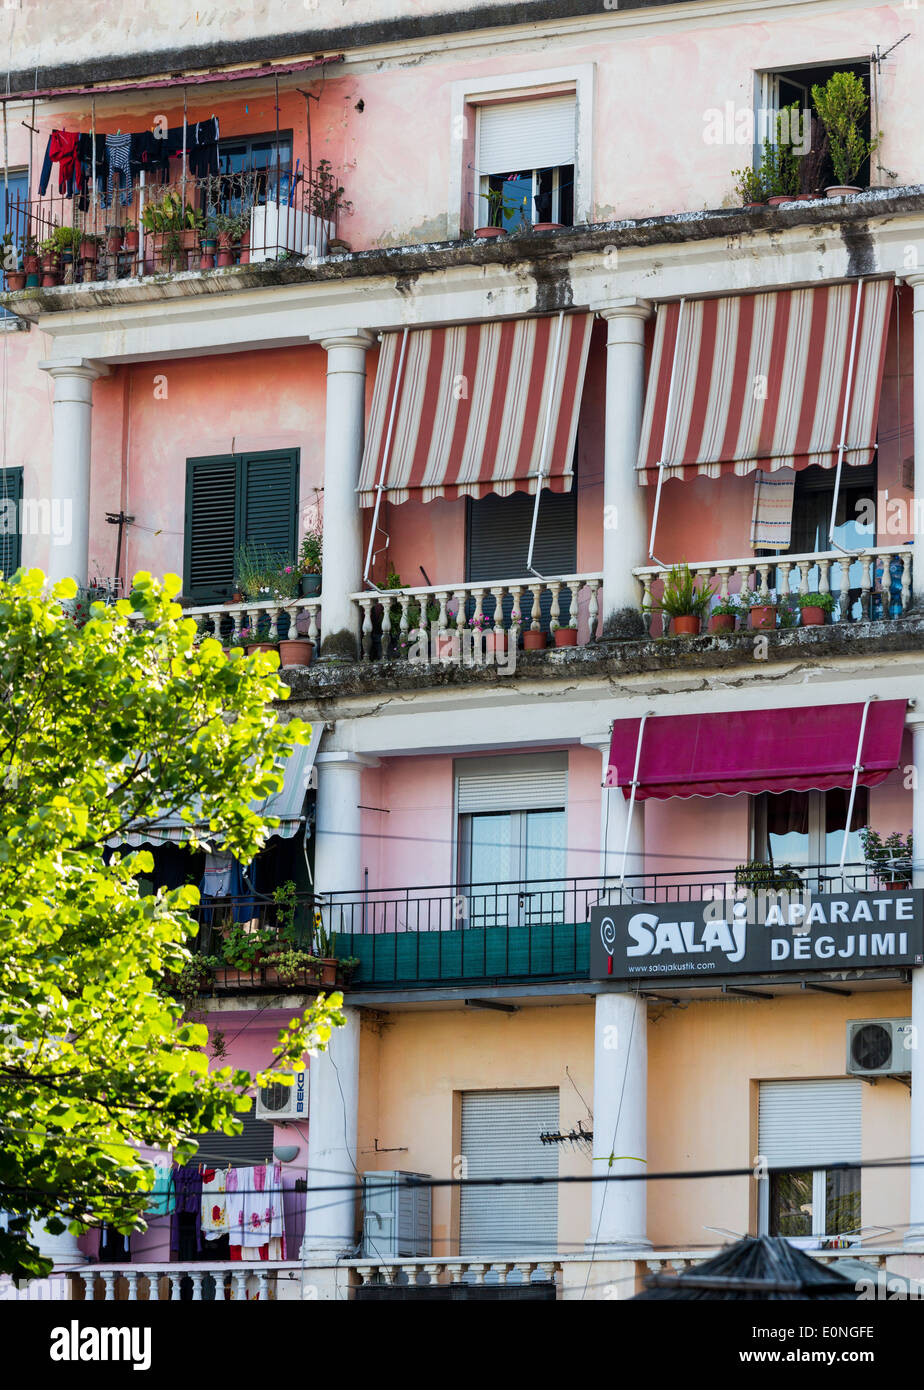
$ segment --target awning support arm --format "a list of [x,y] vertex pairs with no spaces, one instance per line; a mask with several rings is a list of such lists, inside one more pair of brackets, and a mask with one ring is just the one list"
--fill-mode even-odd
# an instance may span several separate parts
[[867,697],[863,709],[848,806],[845,829],[839,866],[839,874],[843,873],[846,857],[847,848],[854,807],[859,775],[862,769],[862,754],[869,707],[871,702],[879,697],[873,695]]
[[540,579],[545,578],[533,568],[533,558],[539,508],[551,422],[551,417],[554,391],[559,369],[563,334],[564,311],[560,311],[552,369],[547,396],[545,416],[539,458],[537,482],[527,559],[527,572]]
[[636,752],[623,847],[619,886],[621,890],[624,885],[629,844],[633,820],[644,729],[648,716],[648,712],[641,717]]
[[363,584],[374,589],[379,589],[369,578],[373,561],[375,541],[385,480],[390,454],[398,401],[400,393],[409,330],[406,325],[403,330],[399,360],[391,406],[380,474],[376,489],[376,494],[369,543],[363,576]]
[[662,568],[666,567],[657,558],[654,552],[654,548],[660,504],[668,436],[672,421],[672,409],[674,398],[677,362],[685,307],[685,298],[681,298],[679,306],[678,321],[673,354],[664,429],[658,467],[658,477],[654,509],[647,557]]
[[838,550],[845,554],[852,553],[835,541],[834,536],[840,485],[844,455],[846,448],[847,434],[854,373],[857,341],[864,282],[861,277],[858,282],[845,396],[831,510],[828,541],[830,547]]

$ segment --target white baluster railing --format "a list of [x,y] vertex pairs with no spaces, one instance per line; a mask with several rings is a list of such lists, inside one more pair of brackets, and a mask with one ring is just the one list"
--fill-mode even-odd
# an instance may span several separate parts
[[71,1273],[72,1281],[81,1281],[85,1301],[92,1301],[101,1293],[105,1301],[181,1301],[184,1277],[191,1281],[191,1301],[205,1301],[205,1281],[209,1275],[216,1282],[212,1296],[216,1301],[252,1299],[257,1297],[262,1301],[276,1297],[276,1279],[281,1275],[288,1277],[300,1273],[299,1264],[278,1262],[231,1262],[147,1263],[143,1259],[131,1265],[90,1265]]
[[[545,578],[526,577],[499,582],[470,583],[356,593],[351,596],[361,614],[356,629],[361,632],[362,660],[387,659],[391,648],[398,657],[439,663],[461,663],[475,648],[476,655],[501,643],[518,645],[523,632],[546,630],[552,623],[558,626],[570,595],[570,608],[564,626],[576,629],[585,641],[596,637],[600,610],[601,572]],[[543,616],[539,607],[544,597],[548,597],[548,619]]]
[[197,620],[201,636],[214,636],[227,647],[244,645],[243,630],[248,630],[247,645],[255,645],[262,641],[276,642],[286,626],[281,620],[284,613],[289,619],[288,633],[283,640],[310,641],[314,646],[314,655],[317,656],[321,627],[321,598],[297,598],[260,603],[243,602],[220,605],[205,605],[186,608],[183,615]]
[[[901,612],[906,612],[911,601],[912,549],[909,544],[894,546],[873,546],[845,555],[839,551],[783,555],[779,557],[754,556],[741,559],[690,563],[689,568],[700,587],[710,583],[721,600],[741,595],[742,600],[772,602],[772,571],[776,570],[776,599],[792,598],[812,592],[831,595],[839,606],[839,622],[851,622],[852,595],[859,598],[862,620],[872,618],[877,598],[882,600],[880,618],[887,620],[892,616],[891,609],[900,599],[891,592],[890,564],[896,556],[901,562]],[[667,566],[648,566],[633,569],[638,584],[642,609],[656,622],[658,600],[669,571]],[[857,564],[861,570],[851,583],[850,570]],[[876,569],[882,570],[880,587],[875,586]],[[816,571],[810,586],[809,575]],[[746,606],[741,611],[746,622]]]
[[355,1270],[359,1285],[400,1283],[415,1287],[464,1283],[521,1286],[532,1283],[553,1283],[561,1287],[562,1262],[553,1258],[544,1260],[512,1259],[507,1261],[473,1260],[455,1258],[437,1259],[427,1257],[420,1259],[406,1259],[387,1261],[356,1260],[343,1262]]

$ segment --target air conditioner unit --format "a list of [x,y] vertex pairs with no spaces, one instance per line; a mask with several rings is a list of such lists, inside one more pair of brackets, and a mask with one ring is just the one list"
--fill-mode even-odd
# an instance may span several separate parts
[[362,1252],[365,1259],[425,1258],[431,1255],[431,1190],[429,1186],[405,1186],[407,1178],[426,1179],[426,1175],[395,1171],[363,1173],[363,1194],[364,1212]]
[[293,1085],[277,1084],[261,1087],[257,1093],[255,1112],[256,1118],[279,1123],[296,1120],[308,1120],[309,1072],[305,1069],[294,1073]]
[[909,1075],[911,1067],[911,1041],[913,1037],[911,1019],[885,1019],[853,1020],[847,1022],[847,1074],[857,1076]]

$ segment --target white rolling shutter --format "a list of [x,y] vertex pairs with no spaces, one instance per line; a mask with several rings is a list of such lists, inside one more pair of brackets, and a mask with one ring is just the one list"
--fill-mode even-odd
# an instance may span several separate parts
[[572,94],[487,105],[478,108],[476,168],[482,176],[574,164],[576,148],[576,97]]
[[771,1167],[798,1165],[807,1169],[817,1169],[836,1162],[861,1162],[861,1127],[862,1081],[849,1079],[823,1081],[795,1081],[761,1082],[759,1092],[759,1152]]
[[508,812],[536,809],[564,809],[567,804],[567,753],[527,757],[521,756],[458,760],[456,764],[458,814],[484,812]]
[[[540,1133],[559,1130],[559,1095],[557,1089],[534,1091],[471,1092],[462,1094],[461,1150],[467,1162],[466,1174],[468,1178],[558,1176],[558,1146],[541,1144]],[[558,1185],[551,1183],[537,1187],[512,1185],[494,1189],[489,1187],[461,1188],[460,1227],[460,1253],[463,1257],[503,1259],[517,1257],[535,1259],[557,1253]]]

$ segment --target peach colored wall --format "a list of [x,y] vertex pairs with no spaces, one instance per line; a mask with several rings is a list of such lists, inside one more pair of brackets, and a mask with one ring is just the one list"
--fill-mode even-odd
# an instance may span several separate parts
[[[359,1165],[361,1171],[401,1169],[443,1178],[454,1176],[454,1105],[460,1091],[552,1087],[559,1089],[561,1130],[591,1123],[589,1115],[577,1092],[592,1101],[594,1012],[591,1003],[577,1006],[529,1008],[512,1015],[460,1010],[394,1013],[380,1022],[363,1023],[360,1058]],[[590,1205],[589,1186],[576,1185],[559,1188],[559,1241],[561,1250],[579,1250],[589,1233]],[[455,1251],[451,1240],[453,1200],[449,1189],[433,1189],[433,1254],[441,1258]],[[590,1159],[563,1145],[559,1170],[561,1175],[590,1173]],[[381,1147],[405,1147],[407,1152],[376,1156],[373,1150],[376,1137]]]
[[[455,882],[457,845],[454,818],[453,757],[447,756],[383,759],[381,766],[363,773],[362,867],[369,870],[369,888],[426,887],[444,886]],[[594,749],[573,746],[568,750],[567,877],[595,876],[599,872],[601,755]]]
[[[740,1167],[753,1163],[751,1135],[756,1133],[756,1080],[844,1077],[847,1019],[911,1016],[909,990],[886,993],[860,993],[844,999],[787,997],[771,1000],[688,1003],[681,1007],[653,1006],[649,1024],[649,1164],[652,1171]],[[649,1235],[655,1245],[687,1246],[719,1243],[719,1238],[705,1227],[716,1226],[739,1233],[754,1232],[753,1185],[749,1178],[658,1183],[648,1191]],[[896,1080],[863,1086],[862,1139],[864,1159],[890,1157],[907,1152],[909,1115],[908,1089]],[[862,1176],[862,1224],[890,1227],[886,1242],[901,1237],[901,1224],[907,1220],[908,1174],[889,1169],[888,1173]]]

